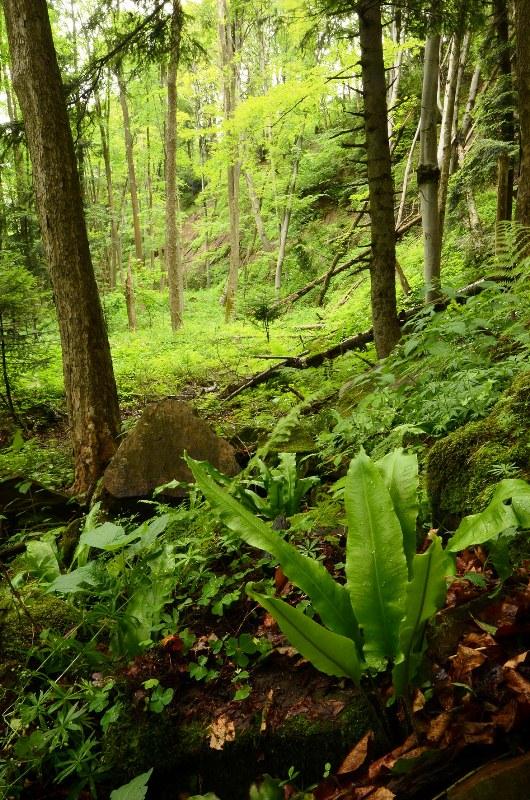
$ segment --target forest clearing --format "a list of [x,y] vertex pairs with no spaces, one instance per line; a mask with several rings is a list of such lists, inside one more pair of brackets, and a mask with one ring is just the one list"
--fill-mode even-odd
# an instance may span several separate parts
[[530,799],[530,0],[398,0],[394,2],[309,0],[1,0],[0,32],[0,797],[11,800],[499,800]]

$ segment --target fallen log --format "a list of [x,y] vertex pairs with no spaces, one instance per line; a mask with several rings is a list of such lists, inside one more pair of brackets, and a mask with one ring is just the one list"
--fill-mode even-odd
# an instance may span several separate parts
[[[260,385],[264,383],[279,370],[285,368],[306,369],[320,366],[324,361],[333,359],[350,351],[365,348],[374,338],[373,328],[347,338],[323,351],[307,355],[302,354],[298,356],[286,357],[271,367],[253,375],[236,386],[232,385],[226,388],[220,395],[222,399],[231,400],[246,389]],[[483,278],[459,290],[454,300],[462,302],[468,298],[476,295],[492,281],[496,278]],[[426,307],[422,304],[405,311],[400,312],[399,317],[400,326],[404,325]],[[437,302],[434,306],[435,311],[441,311],[448,307],[451,302],[452,298],[445,297]]]

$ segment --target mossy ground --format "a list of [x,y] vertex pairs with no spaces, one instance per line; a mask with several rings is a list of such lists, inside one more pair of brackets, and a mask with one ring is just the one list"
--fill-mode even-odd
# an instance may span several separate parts
[[485,506],[491,495],[493,488],[501,478],[519,476],[528,479],[530,475],[530,371],[518,376],[484,420],[465,425],[434,444],[429,453],[427,461],[427,487],[431,500],[435,524],[450,525],[452,517],[459,517]]

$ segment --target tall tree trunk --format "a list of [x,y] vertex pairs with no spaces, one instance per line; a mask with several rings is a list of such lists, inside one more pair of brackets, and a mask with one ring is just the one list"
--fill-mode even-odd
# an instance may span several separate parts
[[[494,22],[497,41],[500,82],[499,90],[502,94],[500,129],[500,139],[509,146],[513,145],[514,137],[514,126],[511,57],[511,47],[509,29],[509,17],[507,0],[494,0]],[[499,155],[497,167],[497,211],[496,216],[497,228],[501,222],[512,219],[513,192],[513,183],[514,173],[512,157],[506,152]],[[500,247],[500,238],[496,243]]]
[[438,193],[440,174],[437,158],[437,92],[439,68],[440,35],[436,34],[427,39],[425,47],[420,126],[420,157],[418,169],[418,178],[424,245],[424,276],[428,302],[436,299],[440,291],[441,241],[438,206]]
[[[240,265],[240,234],[239,201],[240,166],[237,137],[232,131],[227,131],[229,146],[227,173],[228,200],[230,228],[230,265],[224,298],[225,314],[226,322],[233,317],[235,310],[235,303]],[[223,74],[223,93],[224,115],[226,122],[232,119],[236,106],[237,84],[237,67],[234,60],[235,50],[236,24],[230,13],[227,0],[218,0],[218,29],[221,67]]]
[[451,172],[455,172],[462,163],[464,157],[466,140],[470,132],[473,121],[472,115],[479,89],[481,74],[481,61],[479,59],[474,69],[470,84],[466,105],[460,126],[457,131],[453,157],[454,161]]
[[409,151],[405,168],[401,193],[400,202],[396,218],[396,228],[399,228],[403,220],[404,213],[409,179],[413,161],[414,153],[420,133],[421,121],[419,121]]
[[109,283],[111,289],[115,289],[119,267],[120,251],[120,245],[114,203],[114,197],[112,173],[109,145],[108,126],[108,118],[104,118],[100,99],[97,94],[95,97],[95,107],[99,125],[100,134],[105,173],[107,193],[107,203],[110,222],[111,243],[109,265]]
[[293,198],[295,190],[301,156],[302,136],[300,135],[297,139],[295,145],[296,152],[294,158],[289,184],[284,212],[280,228],[279,245],[279,249],[275,273],[275,292],[278,297],[281,287],[283,265],[285,258],[287,239],[292,209]]
[[125,82],[123,76],[122,65],[118,64],[115,70],[119,89],[119,98],[123,116],[125,144],[128,173],[128,179],[131,202],[135,248],[136,259],[143,262],[143,248],[138,196],[136,173],[135,166],[133,141],[131,129],[130,118]]
[[525,226],[530,226],[530,41],[529,37],[530,25],[530,0],[515,0],[515,18],[516,52],[517,57],[516,68],[519,111],[520,143],[520,166],[516,210],[516,219]]
[[115,450],[120,421],[118,401],[107,334],[90,255],[73,141],[65,106],[63,89],[45,0],[3,0],[13,72],[13,80],[24,118],[28,146],[33,166],[33,177],[43,241],[55,297],[62,347],[65,388],[75,462],[74,492],[87,492],[99,477]]
[[183,281],[182,262],[179,244],[177,216],[176,154],[177,150],[177,74],[180,55],[180,43],[183,17],[180,0],[173,0],[171,24],[170,55],[167,74],[167,113],[165,133],[166,179],[166,196],[165,219],[166,225],[165,244],[171,325],[174,332],[181,327],[183,320]]
[[440,174],[438,197],[439,221],[440,237],[443,238],[443,232],[450,171],[451,143],[458,76],[462,39],[461,32],[457,31],[453,34],[444,97],[442,119],[437,157]]
[[383,57],[381,11],[380,4],[371,0],[365,0],[358,7],[364,104],[364,119],[366,139],[371,235],[371,303],[375,343],[378,356],[382,359],[389,354],[400,337],[400,328],[397,315],[395,275],[396,262],[394,216],[394,193],[387,125],[386,77]]

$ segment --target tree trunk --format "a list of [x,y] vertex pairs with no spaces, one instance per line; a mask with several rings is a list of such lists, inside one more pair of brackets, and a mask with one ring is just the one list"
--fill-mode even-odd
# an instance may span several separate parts
[[389,354],[400,337],[400,328],[397,315],[395,273],[396,262],[394,216],[394,194],[387,126],[386,78],[383,57],[381,11],[381,5],[371,0],[367,0],[358,6],[364,103],[364,120],[366,139],[367,165],[369,193],[372,259],[370,268],[371,274],[371,304],[375,343],[378,356],[382,359]]
[[438,193],[440,174],[437,159],[437,93],[439,66],[440,35],[436,34],[428,38],[425,47],[420,130],[420,159],[418,169],[418,178],[424,245],[424,277],[428,301],[436,300],[440,292],[441,234],[439,222],[438,201]]
[[137,325],[136,310],[134,290],[134,285],[132,269],[132,257],[129,255],[127,274],[125,284],[125,296],[128,321],[128,326],[130,331],[136,331]]
[[396,228],[399,228],[402,222],[404,214],[408,184],[414,156],[414,153],[420,133],[421,121],[418,123],[408,155],[404,173],[400,202],[396,218]]
[[[228,277],[224,296],[225,316],[226,321],[230,320],[235,312],[235,303],[240,265],[240,234],[239,201],[240,166],[237,137],[232,131],[227,131],[227,136],[229,147],[227,174],[227,183],[230,229],[230,263]],[[237,82],[237,67],[234,60],[235,50],[235,21],[231,17],[228,6],[227,0],[218,0],[218,29],[221,67],[223,74],[223,100],[225,122],[232,119],[236,106]]]
[[28,146],[33,166],[33,178],[43,242],[54,292],[61,339],[66,397],[75,462],[74,492],[88,492],[99,477],[115,450],[120,424],[118,401],[107,334],[91,260],[72,136],[66,111],[63,89],[45,0],[3,0],[13,71],[13,80],[24,118]]
[[452,168],[452,173],[456,171],[463,161],[465,149],[465,143],[471,129],[473,120],[472,115],[479,89],[481,74],[481,63],[479,59],[476,65],[471,80],[468,97],[461,124],[457,131],[456,136]]
[[119,98],[123,116],[125,144],[128,173],[129,190],[130,192],[134,234],[136,260],[143,261],[143,249],[138,196],[136,175],[134,159],[134,152],[129,110],[125,83],[123,77],[122,67],[120,63],[116,68],[115,73],[117,78],[119,90]]
[[515,9],[516,53],[517,57],[516,66],[519,112],[520,140],[520,166],[516,210],[516,219],[523,225],[530,226],[530,41],[529,37],[530,23],[530,0],[516,0]]
[[107,202],[110,221],[111,244],[109,266],[109,284],[111,289],[115,289],[117,279],[118,271],[120,267],[120,245],[114,205],[114,197],[111,162],[110,155],[108,133],[108,126],[106,129],[99,96],[95,95],[95,108],[98,119],[105,172],[107,192]]
[[269,239],[266,233],[265,228],[261,214],[261,207],[260,200],[257,195],[253,180],[252,174],[247,170],[244,172],[252,212],[256,226],[256,230],[262,245],[263,250],[270,253],[274,248],[273,244]]
[[391,139],[393,135],[394,121],[394,106],[396,105],[399,95],[399,87],[401,78],[404,49],[400,46],[401,34],[401,11],[395,7],[394,11],[395,15],[392,25],[391,37],[393,43],[397,48],[392,67],[389,74],[389,85],[387,94],[388,112],[388,138]]
[[167,113],[165,134],[166,162],[166,199],[165,216],[166,228],[165,243],[171,325],[174,332],[183,324],[183,281],[182,262],[179,244],[177,214],[176,152],[177,148],[177,74],[180,55],[180,45],[183,15],[180,0],[173,0],[171,27],[170,55],[167,76]]
[[438,202],[440,238],[443,238],[443,232],[450,171],[451,149],[451,144],[459,67],[462,40],[460,31],[456,31],[453,36],[445,89],[440,137],[438,147],[438,164],[440,171],[440,177],[438,195]]
[[292,210],[292,206],[301,155],[302,135],[297,138],[295,145],[296,152],[293,163],[291,175],[287,192],[287,198],[281,225],[280,227],[279,248],[275,273],[275,290],[276,296],[279,296],[281,288],[283,263],[285,258],[287,239]]
[[[512,99],[513,93],[511,63],[511,47],[509,29],[509,16],[507,4],[507,0],[494,0],[494,23],[497,41],[499,64],[500,83],[499,90],[502,94],[500,129],[499,139],[511,147],[514,140],[514,121]],[[497,227],[501,222],[512,219],[513,190],[513,160],[508,153],[503,153],[498,157],[497,172],[497,208],[496,217]],[[497,246],[500,246],[500,241],[497,236]]]

